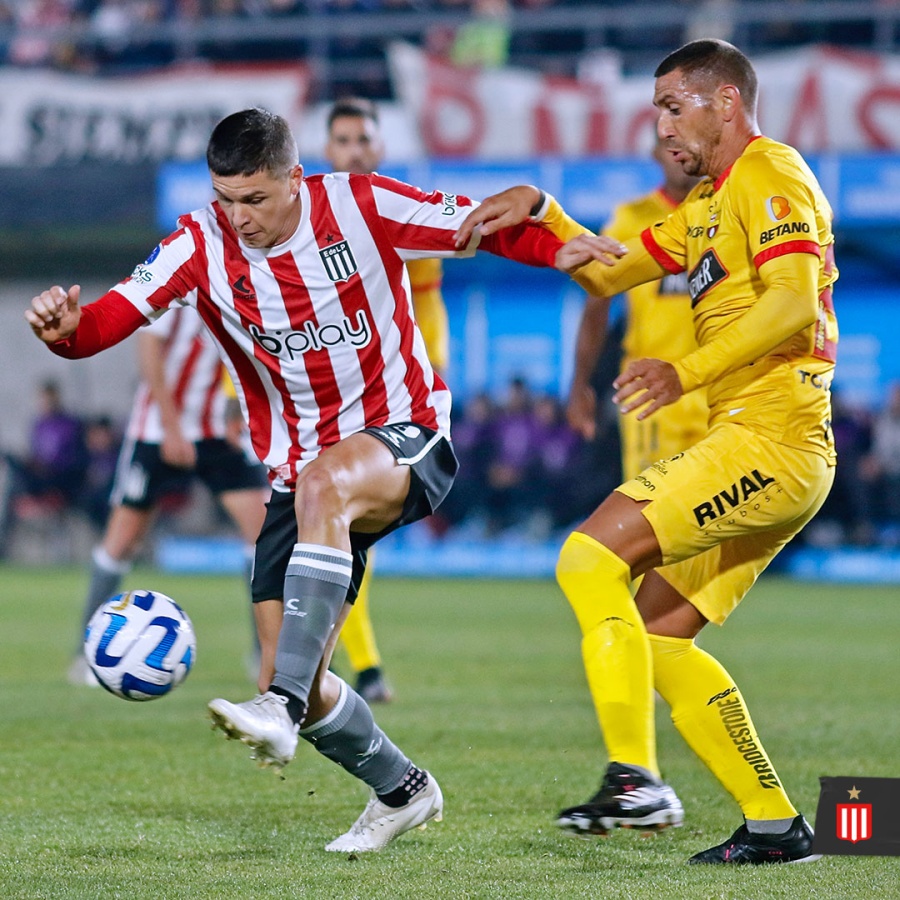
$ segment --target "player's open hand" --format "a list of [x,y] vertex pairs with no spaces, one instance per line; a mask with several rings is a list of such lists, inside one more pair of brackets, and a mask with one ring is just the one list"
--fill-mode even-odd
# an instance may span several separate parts
[[656,359],[642,359],[631,362],[612,384],[618,390],[613,399],[623,414],[638,409],[637,420],[645,419],[663,406],[673,403],[684,394],[677,372],[671,363]]
[[79,306],[80,286],[75,284],[67,291],[57,285],[32,298],[31,307],[25,311],[25,317],[37,337],[46,343],[53,343],[68,338],[77,328],[81,315]]
[[503,228],[516,225],[528,218],[530,211],[540,199],[541,194],[538,188],[528,185],[519,185],[488,197],[468,215],[455,235],[457,248],[466,247],[475,228],[480,226],[482,234],[489,235]]
[[567,421],[570,427],[585,439],[589,441],[594,439],[596,435],[596,418],[597,402],[596,391],[589,385],[577,385],[573,383],[568,399],[565,412]]
[[555,260],[555,266],[558,270],[570,274],[589,262],[595,260],[610,266],[627,253],[627,248],[619,242],[605,235],[598,235],[582,234],[568,241],[557,252]]

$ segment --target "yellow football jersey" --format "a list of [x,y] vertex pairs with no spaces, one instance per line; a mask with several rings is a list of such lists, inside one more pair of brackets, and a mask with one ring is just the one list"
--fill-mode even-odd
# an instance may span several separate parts
[[[773,439],[796,447],[809,447],[833,459],[834,449],[830,426],[830,392],[838,336],[831,289],[837,277],[833,251],[832,210],[811,170],[795,149],[762,136],[752,141],[733,165],[714,182],[701,182],[666,221],[649,229],[643,236],[648,251],[670,272],[687,270],[698,344],[707,345],[749,309],[765,289],[757,269],[771,259],[793,253],[808,253],[818,256],[819,315],[817,322],[754,363],[742,367],[709,384],[708,398],[712,411],[711,424],[724,420],[746,424]],[[689,366],[678,373],[689,383],[692,373]]]
[[[626,293],[627,309],[626,330],[622,341],[624,353],[623,366],[634,359],[655,358],[670,361],[678,360],[697,348],[692,322],[691,302],[687,287],[687,274],[682,272],[675,274],[666,274],[662,279],[637,286]],[[642,197],[617,207],[603,233],[622,241],[641,233],[647,228],[665,219],[677,206],[660,188]]]
[[[612,268],[595,262],[575,272],[576,280],[591,292],[610,295],[650,277],[649,257],[671,274],[687,271],[698,349],[674,365],[686,390],[707,382],[711,426],[725,421],[743,424],[776,441],[819,453],[834,462],[834,450],[830,424],[830,392],[838,335],[831,290],[838,273],[834,263],[831,208],[809,167],[795,149],[762,136],[751,141],[738,160],[715,181],[701,181],[668,218],[644,231],[639,241],[628,241],[631,252]],[[764,317],[753,336],[738,325],[767,291],[758,271],[766,263],[793,254],[811,254],[817,258],[818,320],[761,357],[735,368],[733,361],[769,331],[790,317],[764,306]],[[711,378],[716,369],[726,374]]]
[[411,288],[414,314],[424,339],[429,358],[433,366],[440,372],[445,373],[449,358],[449,331],[448,316],[441,291],[442,277],[442,261],[438,259],[415,259],[407,262]]
[[[697,348],[686,273],[664,275],[661,279],[639,285],[626,292],[626,328],[622,343],[623,351],[622,368],[635,359],[654,358],[674,362]],[[706,434],[709,414],[704,387],[687,393],[676,402],[659,410],[647,420],[639,421],[633,415],[619,417],[623,474],[625,478],[632,478],[657,459],[670,457],[684,450]],[[646,195],[618,206],[603,233],[621,241],[637,234],[668,216],[678,205],[661,187]]]

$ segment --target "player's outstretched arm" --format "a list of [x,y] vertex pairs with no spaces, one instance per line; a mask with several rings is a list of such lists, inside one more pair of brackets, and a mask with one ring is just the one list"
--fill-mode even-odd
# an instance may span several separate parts
[[508,189],[487,198],[468,215],[455,235],[456,243],[458,249],[467,245],[475,228],[480,226],[482,235],[490,235],[501,229],[519,224],[531,215],[534,208],[542,202],[544,193],[532,185],[520,185]]
[[609,267],[628,252],[626,247],[618,241],[605,235],[582,234],[570,239],[556,254],[556,269],[571,275],[577,270],[591,261],[598,261]]
[[30,307],[25,312],[25,317],[31,327],[33,332],[41,341],[50,344],[66,339],[74,333],[81,319],[81,310],[79,305],[80,293],[80,285],[72,285],[67,292],[60,286],[56,285],[32,298]]

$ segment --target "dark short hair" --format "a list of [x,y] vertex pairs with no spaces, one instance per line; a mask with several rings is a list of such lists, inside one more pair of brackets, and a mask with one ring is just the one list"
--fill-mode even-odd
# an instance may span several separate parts
[[732,44],[717,39],[700,39],[688,43],[668,55],[655,70],[654,77],[658,78],[680,68],[686,75],[713,82],[717,86],[723,84],[734,84],[739,90],[748,110],[755,112],[758,93],[758,81],[754,68],[745,54]]
[[362,118],[371,120],[375,125],[379,126],[379,117],[377,107],[373,102],[365,98],[353,97],[346,97],[337,100],[332,106],[327,118],[327,126],[329,130],[336,119],[346,117]]
[[261,108],[251,108],[234,113],[221,120],[215,127],[210,137],[207,148],[207,163],[211,172],[219,176],[250,175],[265,170],[277,177],[284,175],[298,163],[298,153],[295,139],[287,122],[284,118]]

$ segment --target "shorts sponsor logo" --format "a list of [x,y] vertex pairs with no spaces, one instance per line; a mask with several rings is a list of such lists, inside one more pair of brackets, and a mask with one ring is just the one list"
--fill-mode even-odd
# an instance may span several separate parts
[[355,324],[347,315],[338,323],[329,323],[318,325],[309,319],[297,330],[291,331],[275,330],[269,333],[263,331],[254,324],[250,325],[249,332],[258,345],[273,355],[292,360],[311,350],[321,350],[345,344],[358,348],[364,347],[369,344],[372,338],[372,332],[365,310],[358,310]]
[[724,268],[713,250],[709,249],[703,255],[688,276],[688,284],[692,307],[696,305],[703,296],[710,290],[728,277],[728,273]]
[[765,754],[756,742],[749,720],[739,695],[717,701],[717,706],[722,722],[730,738],[746,763],[752,767],[761,786],[765,789],[779,788],[780,784]]
[[740,480],[733,483],[726,489],[718,492],[711,499],[700,504],[693,509],[697,523],[701,528],[707,523],[715,520],[745,503],[756,493],[775,482],[775,479],[764,475],[756,468],[749,473],[741,476]]
[[761,232],[759,239],[760,245],[764,245],[778,238],[786,235],[799,234],[809,234],[811,230],[808,222],[791,222],[789,223],[783,223],[771,229]]

